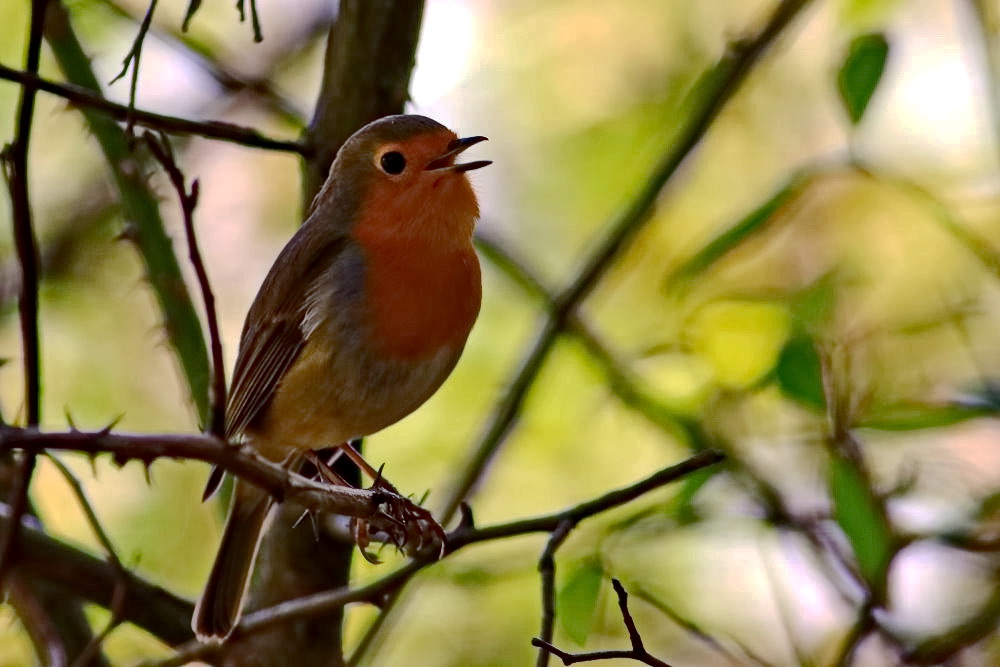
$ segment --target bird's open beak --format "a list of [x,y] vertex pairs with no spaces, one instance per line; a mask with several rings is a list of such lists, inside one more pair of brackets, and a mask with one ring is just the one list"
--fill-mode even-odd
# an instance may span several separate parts
[[483,160],[460,164],[454,164],[455,157],[467,149],[474,145],[487,140],[485,136],[474,136],[454,140],[449,143],[447,151],[427,164],[425,170],[429,171],[446,169],[457,172],[465,172],[484,167],[493,163],[488,160]]

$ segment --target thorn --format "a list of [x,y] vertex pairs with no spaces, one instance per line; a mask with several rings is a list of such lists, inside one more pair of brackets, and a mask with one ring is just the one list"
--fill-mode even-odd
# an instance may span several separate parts
[[475,524],[473,511],[469,503],[462,501],[459,506],[460,518],[458,529],[461,530],[475,530]]
[[101,429],[95,434],[98,438],[106,436],[111,433],[115,426],[117,426],[124,417],[124,413],[114,418],[108,425]]

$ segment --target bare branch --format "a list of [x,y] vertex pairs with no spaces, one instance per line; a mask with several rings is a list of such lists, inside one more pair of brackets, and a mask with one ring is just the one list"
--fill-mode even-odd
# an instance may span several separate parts
[[[28,188],[28,158],[36,95],[35,88],[21,87],[14,141],[4,149],[1,157],[12,201],[14,238],[21,276],[19,300],[19,316],[22,342],[26,421],[29,426],[35,426],[40,422],[41,408],[41,384],[39,334],[38,330],[39,258]],[[18,462],[7,502],[12,520],[0,534],[0,583],[11,567],[20,528],[20,523],[28,508],[28,492],[35,467],[36,459],[34,454],[26,452]],[[47,0],[33,0],[25,62],[26,72],[38,73]]]
[[[19,551],[22,556],[14,567],[15,578],[32,580],[49,585],[59,591],[59,598],[63,609],[73,607],[68,603],[79,598],[110,609],[116,606],[116,595],[120,589],[124,588],[123,599],[119,604],[121,618],[146,630],[170,645],[180,644],[192,638],[190,621],[193,605],[127,571],[123,574],[109,563],[79,550],[55,539],[23,521]],[[0,516],[0,526],[8,521],[6,516]]]
[[532,645],[541,649],[541,654],[546,656],[550,653],[560,658],[565,665],[618,658],[629,659],[654,667],[670,667],[669,664],[648,653],[644,646],[640,635],[628,607],[628,595],[621,583],[618,579],[612,579],[612,584],[617,596],[619,607],[631,644],[631,650],[622,650],[600,651],[577,654],[572,654],[557,648],[546,639],[532,638]]
[[221,336],[216,312],[214,295],[200,251],[194,228],[194,211],[197,205],[199,191],[197,179],[187,190],[184,176],[177,165],[168,138],[162,135],[158,137],[146,132],[143,137],[154,156],[165,169],[180,201],[190,261],[194,269],[202,297],[208,329],[212,366],[212,383],[210,401],[210,418],[205,427],[207,432],[219,438],[224,438],[226,397],[226,381]]
[[307,155],[309,151],[303,142],[270,138],[253,129],[219,121],[197,121],[136,109],[113,102],[85,87],[68,83],[58,83],[47,80],[34,73],[13,69],[0,64],[0,78],[19,83],[23,86],[43,91],[66,99],[76,106],[99,110],[118,122],[127,122],[131,119],[135,124],[175,134],[200,136],[256,148]]
[[151,24],[152,18],[156,8],[158,0],[151,0],[147,10],[140,24],[139,30],[132,46],[123,60],[123,67],[119,74],[111,80],[112,84],[126,75],[131,67],[132,72],[129,88],[129,99],[125,130],[127,134],[132,134],[134,125],[134,113],[142,49]]

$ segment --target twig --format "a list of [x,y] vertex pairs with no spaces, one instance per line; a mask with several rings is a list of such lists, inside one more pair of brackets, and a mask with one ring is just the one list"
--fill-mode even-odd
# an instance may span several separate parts
[[186,188],[184,176],[177,165],[168,139],[162,135],[158,137],[150,133],[144,133],[143,137],[154,156],[165,169],[180,201],[190,261],[195,272],[202,297],[208,329],[212,367],[212,381],[209,422],[205,425],[207,432],[219,438],[224,438],[225,424],[226,382],[221,337],[216,311],[214,295],[200,251],[194,227],[194,211],[198,203],[199,185],[197,179],[192,182],[190,190]]
[[444,522],[451,518],[465,499],[518,421],[525,397],[577,305],[596,285],[618,255],[649,220],[660,193],[683,162],[699,143],[725,104],[739,88],[752,68],[771,44],[778,38],[796,16],[809,4],[810,0],[784,0],[777,7],[761,31],[752,38],[734,43],[705,79],[713,86],[706,92],[704,104],[681,130],[677,142],[668,148],[637,196],[618,219],[609,226],[610,231],[599,246],[586,260],[576,275],[556,297],[553,310],[543,326],[475,447],[475,451],[453,490],[449,493],[443,514]]
[[[554,633],[556,613],[556,590],[555,582],[556,576],[555,553],[559,549],[574,527],[574,523],[564,519],[550,535],[539,561],[538,567],[541,583],[542,611],[541,629],[540,634],[541,640],[547,643],[551,641]],[[542,650],[538,655],[536,662],[537,667],[547,667],[549,660],[549,652]]]
[[654,667],[670,667],[670,665],[650,654],[644,647],[641,636],[637,629],[633,618],[628,608],[628,594],[618,579],[612,579],[612,584],[617,595],[619,607],[631,644],[631,650],[611,650],[574,654],[563,651],[546,640],[539,638],[533,638],[531,642],[533,646],[540,648],[543,655],[553,654],[560,658],[564,665],[619,658],[630,659]]
[[188,30],[191,20],[202,4],[202,0],[189,0],[189,4],[184,16],[181,29],[185,32]]
[[119,558],[112,542],[100,522],[90,501],[77,478],[58,457],[48,453],[48,459],[56,468],[67,482],[76,497],[78,503],[83,511],[92,531],[104,550],[110,565],[124,577],[127,571]]
[[128,572],[122,563],[109,537],[101,524],[91,503],[87,497],[77,477],[56,456],[49,454],[48,458],[68,483],[86,517],[91,529],[104,549],[108,561],[115,574],[114,591],[112,595],[111,616],[105,628],[98,634],[93,636],[73,662],[73,667],[88,667],[93,661],[103,643],[110,634],[124,619],[124,609],[128,588]]
[[[34,114],[36,91],[33,87],[25,86],[21,89],[14,141],[3,150],[3,164],[11,195],[15,245],[21,272],[21,286],[19,302],[19,315],[22,341],[26,414],[26,424],[33,427],[39,423],[41,412],[41,383],[38,320],[39,260],[28,190],[28,151]],[[0,583],[9,569],[20,529],[21,519],[28,507],[28,492],[36,461],[35,454],[25,453],[18,463],[8,502],[11,520],[0,536]],[[26,72],[38,73],[47,0],[33,0],[25,62]]]
[[741,664],[746,661],[743,657],[736,655],[718,640],[703,629],[695,622],[683,616],[674,609],[642,588],[631,584],[631,594],[653,607],[695,638],[723,656],[734,664]]
[[[252,27],[253,31],[254,41],[259,43],[263,41],[263,37],[256,4],[256,0],[249,0]],[[245,0],[237,0],[236,7],[239,13],[241,22],[245,21]]]
[[103,630],[98,634],[94,636],[77,658],[73,662],[72,667],[89,667],[103,644],[114,630],[125,621],[124,610],[128,590],[125,580],[119,578],[115,583],[110,606],[111,615]]
[[[203,42],[186,34],[184,26],[175,27],[172,22],[150,26],[150,31],[161,41],[183,53],[184,60],[193,62],[203,69],[225,93],[231,94],[248,92],[254,95],[266,110],[284,124],[304,131],[304,114],[293,101],[275,89],[272,80],[275,71],[296,58],[326,32],[329,17],[336,11],[325,3],[308,8],[314,12],[312,16],[299,16],[298,31],[282,34],[282,42],[270,50],[267,55],[273,56],[272,60],[262,63],[257,59],[254,75],[248,77],[232,69],[222,62],[214,58],[212,50]],[[143,16],[138,16],[127,7],[114,0],[98,0],[100,4],[116,15],[137,24],[141,23]]]
[[282,140],[265,136],[253,129],[219,121],[197,121],[136,109],[130,110],[128,106],[113,102],[85,87],[68,83],[58,83],[39,77],[36,73],[18,70],[0,64],[0,78],[61,97],[80,107],[96,109],[121,122],[127,122],[130,118],[135,124],[176,134],[195,135],[261,149],[308,155],[309,151],[305,143],[293,140]]
[[135,105],[141,56],[145,39],[148,33],[158,0],[151,0],[140,26],[136,37],[131,47],[122,62],[122,69],[117,76],[110,81],[112,85],[126,75],[131,67],[132,71],[129,89],[129,102],[127,108],[125,132],[129,135],[133,134]]

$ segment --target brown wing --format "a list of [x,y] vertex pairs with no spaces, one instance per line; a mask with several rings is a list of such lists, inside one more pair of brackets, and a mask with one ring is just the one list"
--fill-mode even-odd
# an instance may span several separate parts
[[327,240],[320,239],[320,225],[305,225],[292,239],[279,256],[263,284],[248,314],[242,337],[227,406],[226,437],[230,439],[239,436],[268,404],[282,378],[298,356],[306,342],[307,297],[316,280],[330,273],[329,269],[346,247],[347,237],[339,235]]

